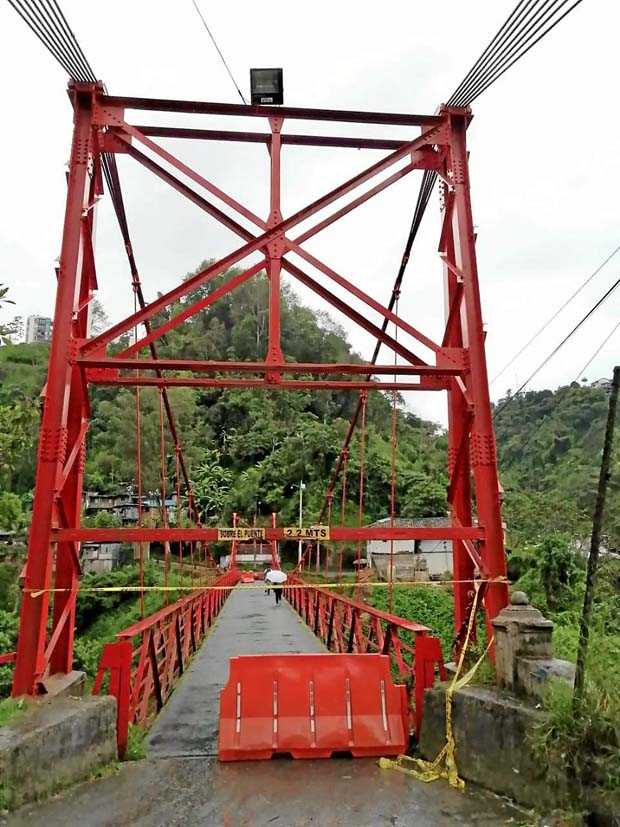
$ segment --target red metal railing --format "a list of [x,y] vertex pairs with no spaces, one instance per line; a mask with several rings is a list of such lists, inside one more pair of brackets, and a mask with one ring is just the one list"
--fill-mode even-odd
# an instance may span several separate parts
[[109,676],[108,692],[117,698],[117,738],[119,755],[123,756],[127,743],[129,723],[145,723],[163,707],[192,655],[199,647],[205,634],[240,577],[240,571],[233,570],[220,577],[211,586],[221,587],[205,589],[185,597],[118,633],[114,642],[104,646],[92,692],[99,695],[105,676]]
[[[319,587],[307,584],[306,588],[284,588],[284,593],[290,603],[314,633],[325,645],[329,651],[337,653],[379,653],[389,655],[393,674],[405,679],[410,689],[415,691],[415,710],[413,720],[415,731],[419,735],[423,710],[424,690],[434,685],[436,667],[442,680],[446,678],[439,638],[429,635],[430,630],[424,625],[379,610],[363,602],[354,600]],[[289,576],[287,584],[293,586],[305,585],[297,576]]]
[[11,653],[0,654],[0,665],[6,665],[13,664],[16,659],[16,652],[9,652]]

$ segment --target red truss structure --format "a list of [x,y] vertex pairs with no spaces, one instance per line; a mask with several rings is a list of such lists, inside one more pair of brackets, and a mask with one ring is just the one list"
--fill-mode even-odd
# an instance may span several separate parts
[[[90,529],[80,527],[82,484],[89,413],[88,384],[159,387],[162,391],[170,428],[191,501],[191,487],[166,389],[170,387],[245,387],[278,390],[313,389],[447,391],[449,411],[449,490],[451,525],[448,529],[384,527],[331,528],[332,540],[449,538],[453,544],[455,587],[455,627],[459,630],[466,618],[474,574],[484,578],[486,616],[491,619],[507,603],[506,573],[495,448],[487,377],[467,161],[466,130],[471,117],[470,109],[442,106],[435,116],[224,104],[109,96],[101,84],[71,84],[69,90],[74,112],[74,128],[50,357],[38,451],[37,474],[13,690],[14,694],[42,692],[46,677],[71,671],[80,543],[87,540],[168,541],[215,540],[214,528]],[[308,251],[303,243],[416,170],[436,170],[442,182],[442,227],[438,248],[445,279],[446,323],[442,341],[435,341]],[[146,305],[127,225],[114,156],[125,153],[237,235],[241,243],[227,255]],[[157,360],[155,341],[263,270],[269,280],[269,326],[267,356],[263,363]],[[280,345],[280,283],[283,270],[402,358],[404,365],[286,363]],[[154,141],[157,137],[265,143],[270,164],[269,213],[263,219]],[[123,236],[137,302],[137,310],[99,335],[88,338],[89,304],[97,288],[92,219],[106,176]],[[294,214],[282,217],[280,153],[284,145],[386,150],[385,156]],[[259,118],[269,127],[264,133],[130,124],[126,116],[127,109]],[[283,133],[286,120],[409,126],[421,132],[407,141]],[[161,311],[256,252],[262,259],[154,329],[150,323]],[[108,345],[141,324],[145,334],[120,354],[108,356]],[[325,285],[333,282],[380,317],[378,325]],[[336,202],[343,204],[296,236],[295,227]],[[325,277],[321,282],[290,259],[292,253]],[[432,364],[415,354],[416,342],[432,352]],[[274,526],[265,530],[268,541],[282,540],[282,529]],[[405,336],[395,337],[380,328],[385,318]],[[400,381],[378,382],[370,377],[398,374]],[[256,228],[252,233],[236,220],[240,217]],[[147,348],[150,359],[138,357]],[[356,190],[353,200],[341,201]]]

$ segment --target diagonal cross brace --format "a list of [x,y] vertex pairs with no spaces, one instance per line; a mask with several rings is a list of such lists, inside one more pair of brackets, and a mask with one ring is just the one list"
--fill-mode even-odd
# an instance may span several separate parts
[[[136,312],[87,343],[83,348],[84,353],[94,352],[102,348],[108,343],[136,325],[156,315],[160,310],[202,284],[210,278],[214,277],[269,242],[282,236],[284,232],[298,224],[406,156],[429,145],[433,137],[438,141],[443,130],[438,127],[436,136],[426,133],[413,141],[405,143],[402,147],[312,203],[231,253],[177,287],[155,300],[145,308]],[[114,125],[124,128],[124,123],[121,119],[111,116],[118,123]],[[233,220],[223,215],[227,224]],[[214,211],[218,209],[210,205]]]
[[[405,331],[436,353],[440,348],[435,342],[376,301],[300,246],[304,242],[420,166],[413,156],[424,157],[424,148],[417,150],[411,150],[412,161],[407,165],[337,211],[292,240],[283,235],[282,240],[286,248],[296,253],[306,261]],[[133,126],[126,123],[122,130],[138,140],[193,181],[206,189],[264,231],[268,230],[268,224],[218,187],[141,133]],[[249,240],[248,234],[239,232],[240,226],[218,210],[219,214],[210,213],[235,232]],[[118,136],[123,141],[126,150],[137,159],[147,164],[155,172],[152,161],[142,154],[138,159],[137,152],[124,137]],[[432,161],[436,164],[440,163],[442,153],[433,153]],[[192,195],[193,191],[188,188],[187,195],[193,200]],[[204,202],[205,206],[210,202]]]
[[[122,138],[118,138],[124,145],[126,152],[207,212],[244,239],[249,240],[255,238],[250,232],[151,159],[133,147]],[[436,352],[439,348],[434,342],[361,290],[310,254],[297,248],[297,241],[286,241],[288,245],[339,284],[388,319],[393,321],[406,332]],[[212,303],[215,298],[189,307],[166,323],[165,327],[158,328],[122,352],[125,356],[135,353],[159,336],[177,326],[192,315]],[[304,277],[302,280],[316,292],[318,283],[286,259],[282,259],[282,265],[297,278],[300,272]],[[222,295],[262,268],[262,264],[253,266],[246,276],[236,277],[217,291]],[[351,309],[349,305],[338,300],[338,305],[333,295],[322,288],[320,294],[345,314],[352,317]],[[356,202],[361,203],[386,187],[392,181],[403,176],[403,170],[359,198]],[[393,345],[385,337],[381,339],[393,349]],[[84,354],[92,350],[87,345],[84,350]],[[373,325],[373,335],[380,329]],[[416,362],[425,364],[422,360],[414,356]],[[413,169],[415,165],[408,165],[404,170]],[[412,355],[410,351],[406,351],[409,355],[404,357],[410,359]],[[343,211],[353,208],[348,205]],[[357,314],[355,321],[362,317]],[[398,350],[401,355],[405,355],[402,350]],[[214,273],[208,280],[216,277]]]

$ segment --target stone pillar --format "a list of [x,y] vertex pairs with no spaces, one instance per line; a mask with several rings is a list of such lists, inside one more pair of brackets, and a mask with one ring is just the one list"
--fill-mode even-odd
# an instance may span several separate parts
[[496,670],[498,685],[503,688],[516,693],[521,692],[530,693],[529,687],[523,686],[519,676],[523,672],[519,668],[519,660],[549,662],[553,659],[552,646],[553,622],[545,618],[540,611],[529,604],[528,596],[524,592],[516,591],[511,597],[510,604],[499,613],[492,622],[494,630],[496,650]]

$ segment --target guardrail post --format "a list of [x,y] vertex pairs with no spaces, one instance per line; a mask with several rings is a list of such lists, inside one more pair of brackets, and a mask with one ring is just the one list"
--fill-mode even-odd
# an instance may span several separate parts
[[331,650],[331,646],[333,630],[336,602],[332,598],[331,603],[331,608],[329,618],[327,635],[326,642],[326,646],[328,650]]
[[414,646],[415,706],[415,724],[416,736],[419,741],[423,715],[425,689],[430,688],[434,685],[435,675],[435,667],[438,667],[440,679],[446,681],[446,673],[439,639],[434,637],[419,634],[415,641]]
[[126,750],[128,737],[130,697],[132,651],[131,641],[122,641],[105,644],[92,690],[92,695],[99,695],[105,674],[109,671],[109,680],[108,693],[116,698],[117,706],[117,722],[116,726],[117,742],[117,747],[119,758],[123,758]]

